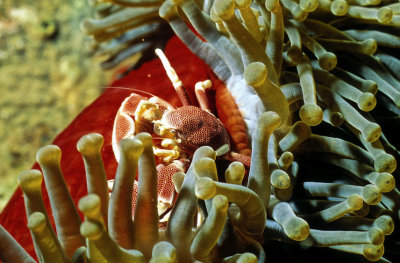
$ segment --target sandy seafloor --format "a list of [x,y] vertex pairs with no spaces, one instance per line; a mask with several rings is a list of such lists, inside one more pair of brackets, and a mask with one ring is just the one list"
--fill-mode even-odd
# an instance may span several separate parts
[[[70,122],[83,108],[96,98],[111,79],[111,72],[104,73],[100,68],[89,47],[89,39],[79,30],[79,23],[83,18],[88,16],[92,17],[92,11],[86,0],[72,0],[68,1],[54,0],[0,0],[0,212],[5,205],[17,186],[17,177],[20,172],[31,167],[35,161],[36,151],[41,147],[50,143]],[[58,31],[51,37],[46,40],[46,31],[55,23]],[[53,31],[49,30],[50,37]]]

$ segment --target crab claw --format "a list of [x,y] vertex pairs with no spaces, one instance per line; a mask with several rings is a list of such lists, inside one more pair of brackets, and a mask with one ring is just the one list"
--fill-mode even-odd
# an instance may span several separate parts
[[115,118],[114,123],[112,137],[112,145],[116,160],[119,161],[119,150],[118,145],[121,140],[125,138],[133,137],[136,131],[135,128],[135,124],[134,120],[135,112],[141,100],[146,100],[148,99],[135,93],[131,93],[122,103]]
[[124,138],[129,138],[140,132],[144,132],[153,133],[153,121],[161,119],[163,112],[173,107],[158,97],[153,97],[149,98],[133,93],[125,99],[121,105],[115,118],[113,129],[112,140],[113,150],[117,161],[119,161],[119,156],[118,143]]

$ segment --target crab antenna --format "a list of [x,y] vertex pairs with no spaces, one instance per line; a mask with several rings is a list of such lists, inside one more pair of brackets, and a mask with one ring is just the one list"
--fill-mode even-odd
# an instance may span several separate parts
[[155,54],[159,57],[168,76],[171,81],[178,96],[182,104],[182,105],[186,106],[188,105],[192,105],[192,104],[188,95],[184,87],[182,82],[179,78],[174,69],[171,65],[169,61],[161,49],[155,49]]

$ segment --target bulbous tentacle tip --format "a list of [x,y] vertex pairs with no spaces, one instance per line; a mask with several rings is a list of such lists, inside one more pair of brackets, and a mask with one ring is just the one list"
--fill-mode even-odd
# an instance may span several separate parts
[[377,19],[379,23],[381,23],[386,24],[391,22],[393,18],[393,12],[391,8],[385,6],[380,8],[379,9],[377,13]]
[[82,236],[89,239],[90,240],[96,240],[100,238],[102,236],[103,232],[103,228],[98,224],[94,222],[88,221],[86,221],[82,223],[80,227],[80,232]]
[[394,227],[395,227],[393,219],[389,216],[387,215],[383,215],[381,216],[375,220],[373,225],[381,229],[385,235],[390,235],[394,231]]
[[18,176],[17,181],[19,185],[24,192],[29,192],[33,190],[40,189],[43,180],[43,176],[41,172],[41,171],[34,169],[30,170],[28,170],[21,172]]
[[347,199],[347,203],[351,210],[354,211],[361,209],[363,206],[363,200],[361,196],[357,194],[351,194]]
[[366,93],[362,93],[357,99],[357,104],[360,110],[367,112],[373,110],[375,107],[377,103],[376,97],[371,93],[369,92],[364,92]]
[[78,141],[77,145],[77,149],[81,154],[86,155],[90,155],[94,154],[99,153],[103,145],[104,141],[104,139],[102,135],[97,133],[91,133],[84,136]]
[[310,229],[309,225],[304,219],[297,217],[292,217],[285,225],[284,230],[288,237],[296,241],[300,241],[304,240],[308,237],[310,233]]
[[263,84],[267,76],[268,72],[267,67],[261,62],[253,62],[248,65],[245,69],[244,74],[244,78],[246,82],[248,85],[257,87]]
[[383,154],[378,155],[375,160],[374,165],[375,170],[381,173],[383,172],[392,173],[396,170],[397,164],[397,162],[395,158],[391,155],[386,153],[381,153]]
[[376,52],[378,46],[376,40],[371,38],[364,40],[360,43],[362,46],[362,51],[366,54],[372,55],[373,54]]
[[58,146],[54,145],[48,145],[39,149],[36,155],[36,159],[37,161],[41,166],[44,165],[48,164],[59,163],[61,159],[61,150]]
[[317,9],[319,2],[318,0],[301,0],[299,1],[300,7],[301,9],[309,13],[315,11]]
[[215,195],[216,191],[216,187],[215,182],[211,179],[207,177],[202,177],[204,178],[199,178],[196,184],[195,188],[195,192],[196,196],[200,199],[205,200],[212,198]]
[[28,228],[32,230],[34,232],[39,232],[43,230],[46,226],[46,217],[43,213],[39,212],[35,212],[31,214],[28,219]]
[[152,252],[152,257],[150,261],[150,263],[176,263],[178,259],[177,254],[176,248],[169,242],[165,241],[160,241],[154,245]]
[[266,0],[265,2],[265,6],[269,12],[273,12],[272,13],[277,11],[279,4],[279,0]]
[[281,125],[281,118],[279,114],[275,112],[271,111],[267,111],[267,112],[262,113],[259,118],[259,123],[261,123],[270,129],[271,129],[271,132]]
[[383,173],[379,173],[379,174],[375,180],[374,179],[374,184],[378,187],[379,191],[383,192],[384,193],[389,192],[393,190],[395,186],[395,178],[390,173],[384,172]]
[[292,64],[297,65],[303,58],[303,54],[302,50],[299,47],[293,46],[287,50],[287,57],[289,60],[289,62],[294,63]]
[[370,261],[378,261],[383,256],[384,252],[384,248],[383,244],[379,245],[367,244],[363,246],[363,254],[366,259]]
[[199,160],[195,162],[194,167],[194,171],[196,175],[200,178],[204,177],[208,177],[212,179],[213,180],[218,181],[217,167],[216,166],[215,161],[211,158],[207,157],[203,157],[199,159]]
[[145,147],[147,147],[151,145],[151,146],[153,145],[152,136],[148,133],[143,132],[138,134],[135,137],[135,139],[140,141],[143,145]]
[[289,175],[284,171],[280,169],[275,169],[271,174],[271,184],[275,187],[281,189],[286,189],[290,187],[291,183],[291,181]]
[[286,151],[284,152],[283,152],[279,158],[278,162],[281,169],[285,171],[286,171],[293,162],[294,161],[294,157],[293,153]]
[[329,71],[333,70],[336,67],[337,63],[337,58],[335,54],[331,52],[326,52],[319,58],[318,63],[319,61],[319,66],[323,69]]
[[196,160],[202,157],[199,156],[208,156],[210,158],[215,160],[216,158],[216,154],[212,147],[208,146],[200,146],[195,152],[193,158],[193,160]]
[[78,207],[80,211],[82,211],[85,215],[89,215],[100,211],[100,205],[101,201],[99,196],[95,194],[90,194],[86,196],[81,198],[78,203]]
[[334,0],[331,5],[330,9],[333,15],[334,14],[336,16],[343,16],[347,14],[349,7],[348,2],[344,0]]
[[363,138],[368,142],[373,142],[379,139],[379,138],[381,134],[381,128],[378,124],[374,123],[371,123],[361,131],[362,133]]
[[307,104],[302,106],[299,113],[300,117],[302,120],[303,121],[310,126],[316,126],[320,124],[322,122],[323,118],[323,110],[318,105],[314,104]]
[[226,170],[225,173],[225,178],[226,182],[230,184],[234,184],[241,185],[245,174],[245,169],[244,165],[240,162],[234,161],[236,162],[232,162]]
[[142,141],[139,140],[135,138],[136,139],[130,138],[123,138],[119,143],[119,148],[121,158],[122,156],[126,157],[131,156],[134,158],[138,158],[141,154],[143,152],[144,146],[142,142]]
[[382,196],[382,194],[377,187],[373,184],[369,184],[365,186],[364,186],[362,190],[362,197],[365,202],[370,205],[374,205],[378,204],[381,200]]
[[371,244],[375,245],[379,245],[383,244],[385,237],[383,230],[377,227],[372,227],[368,232],[368,237],[371,243]]
[[159,16],[164,19],[168,21],[178,16],[178,13],[177,6],[172,0],[171,0],[164,1],[159,10]]
[[232,0],[218,0],[214,2],[213,8],[215,12],[215,14],[223,20],[228,20],[234,16],[235,14],[234,15],[235,2]]

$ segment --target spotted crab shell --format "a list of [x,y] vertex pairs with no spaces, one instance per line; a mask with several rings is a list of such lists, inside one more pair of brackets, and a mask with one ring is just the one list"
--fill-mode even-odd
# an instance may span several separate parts
[[140,100],[146,100],[148,99],[133,92],[130,96],[125,99],[121,105],[115,118],[112,135],[112,145],[115,156],[117,161],[119,160],[119,153],[118,144],[121,139],[130,137],[135,134],[135,125],[134,120],[135,110],[139,104]]
[[161,121],[174,129],[178,137],[182,141],[177,145],[184,151],[191,155],[192,155],[197,148],[205,145],[210,146],[215,150],[224,145],[225,144],[230,144],[229,139],[229,134],[221,122],[214,115],[195,106],[185,106],[179,108],[167,111],[163,116]]

